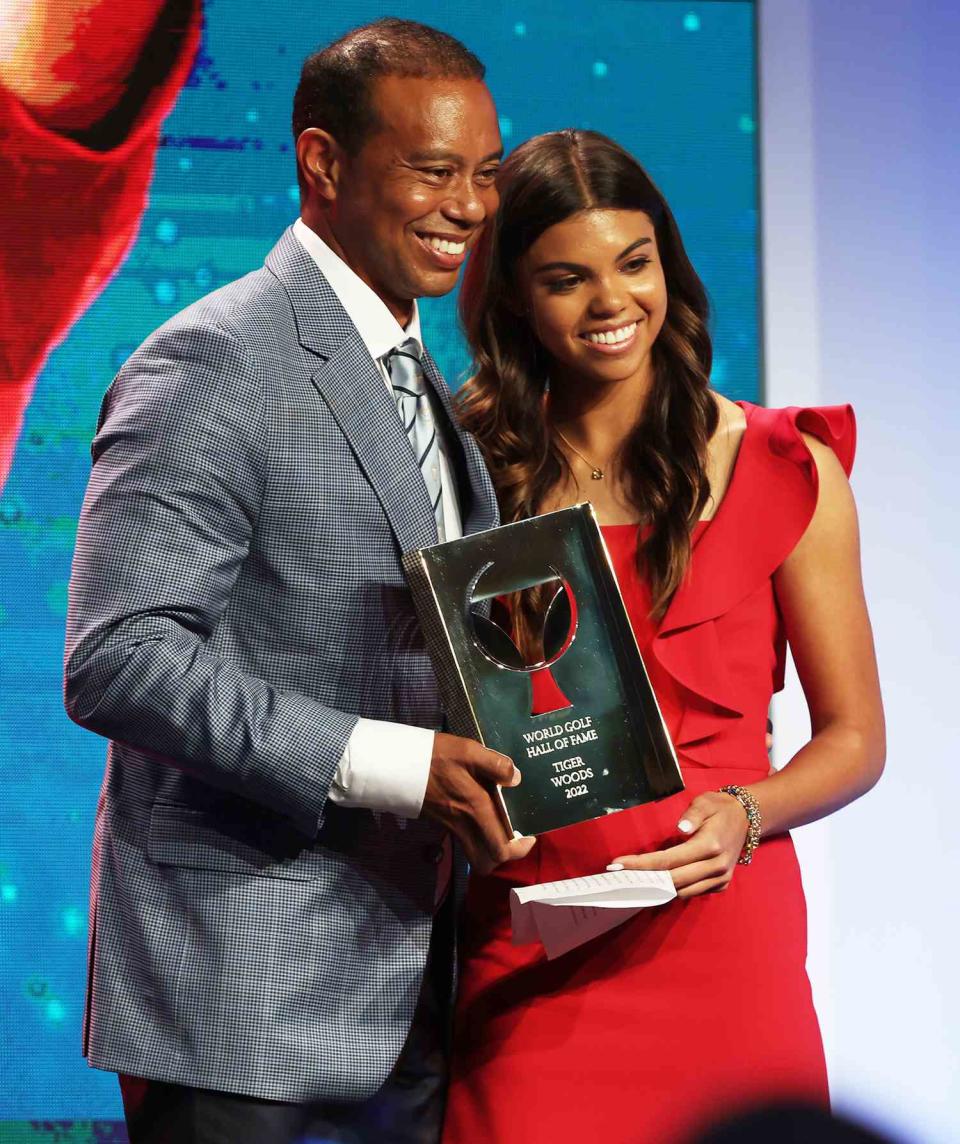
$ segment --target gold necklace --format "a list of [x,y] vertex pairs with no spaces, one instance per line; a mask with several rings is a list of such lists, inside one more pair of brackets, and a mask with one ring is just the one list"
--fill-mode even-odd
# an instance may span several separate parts
[[599,481],[604,479],[605,475],[603,469],[590,460],[578,449],[570,441],[558,426],[554,424],[553,429],[560,438],[572,452],[586,464],[591,471],[591,479]]

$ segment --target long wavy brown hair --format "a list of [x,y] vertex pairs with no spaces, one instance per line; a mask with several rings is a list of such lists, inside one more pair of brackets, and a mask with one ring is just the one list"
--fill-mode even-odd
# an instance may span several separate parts
[[460,411],[464,425],[474,434],[487,460],[506,523],[534,516],[570,467],[551,430],[545,402],[551,363],[528,322],[518,314],[517,262],[547,229],[586,209],[644,211],[653,223],[668,294],[667,317],[652,349],[653,383],[642,412],[625,445],[621,458],[627,496],[649,528],[638,548],[638,563],[651,588],[654,615],[661,616],[683,577],[690,557],[692,528],[711,495],[706,471],[707,443],[718,425],[718,406],[708,391],[712,352],[707,326],[709,309],[706,293],[686,254],[678,228],[666,200],[637,161],[615,142],[597,132],[571,129],[536,136],[516,149],[503,164],[498,179],[501,201],[495,220],[487,225],[465,271],[459,310],[474,356],[476,372],[460,391]]

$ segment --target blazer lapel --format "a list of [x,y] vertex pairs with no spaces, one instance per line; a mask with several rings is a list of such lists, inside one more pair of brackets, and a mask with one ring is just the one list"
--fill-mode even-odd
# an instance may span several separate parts
[[[291,301],[300,344],[312,354],[324,360],[312,374],[312,380],[332,412],[379,499],[402,551],[437,544],[436,523],[428,494],[386,384],[341,303],[312,258],[288,228],[267,257],[266,266],[282,283]],[[453,466],[465,472],[463,525],[465,534],[494,527],[499,521],[494,490],[479,450],[472,437],[460,429],[449,390],[432,357],[424,353],[424,368],[449,422],[451,443],[462,449],[462,464]]]
[[361,339],[358,334],[341,346],[311,378],[337,421],[379,499],[402,552],[438,543],[436,522],[428,493],[409,442],[384,381]]
[[430,499],[386,384],[347,313],[315,262],[288,228],[268,256],[265,264],[283,285],[291,302],[299,340],[304,349],[319,360],[310,378],[331,411],[382,506],[402,551],[437,544],[437,528]]

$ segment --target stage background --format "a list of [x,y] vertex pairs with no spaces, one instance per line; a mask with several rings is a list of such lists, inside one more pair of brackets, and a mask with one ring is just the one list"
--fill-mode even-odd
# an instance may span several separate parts
[[[89,446],[102,393],[126,356],[150,331],[190,301],[257,266],[298,208],[288,121],[293,90],[304,54],[357,23],[388,13],[433,23],[465,40],[487,63],[507,148],[539,131],[574,125],[605,130],[638,155],[672,202],[694,262],[707,285],[715,308],[715,382],[728,396],[759,397],[758,243],[754,9],[752,3],[631,0],[443,3],[429,2],[299,4],[291,1],[210,0],[198,62],[165,128],[150,200],[139,238],[122,270],[50,358],[39,380],[0,506],[0,955],[2,1014],[0,1121],[0,1136],[8,1141],[50,1134],[63,1140],[108,1139],[114,1130],[90,1122],[120,1116],[115,1078],[88,1069],[80,1057],[90,842],[105,744],[70,724],[62,711],[60,678],[66,591],[77,514],[89,470]],[[469,365],[455,326],[453,299],[423,305],[425,339],[454,385]]]

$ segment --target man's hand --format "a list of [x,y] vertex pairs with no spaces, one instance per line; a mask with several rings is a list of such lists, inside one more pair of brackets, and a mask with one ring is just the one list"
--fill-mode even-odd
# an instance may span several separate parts
[[747,832],[748,822],[743,806],[730,794],[719,792],[707,792],[694,799],[678,824],[679,832],[687,836],[687,841],[662,850],[640,855],[625,855],[615,858],[607,869],[665,870],[670,872],[679,898],[684,899],[705,893],[725,890],[732,880]]
[[460,839],[472,867],[481,873],[487,873],[501,863],[526,857],[537,840],[533,837],[510,839],[501,816],[495,804],[494,786],[517,786],[520,781],[520,773],[507,757],[486,748],[472,740],[438,732],[435,737],[434,748],[422,814],[442,823]]

